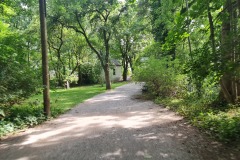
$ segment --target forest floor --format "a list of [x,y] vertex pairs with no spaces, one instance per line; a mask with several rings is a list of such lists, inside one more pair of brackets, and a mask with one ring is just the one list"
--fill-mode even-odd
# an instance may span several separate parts
[[98,95],[77,106],[65,114],[55,119],[34,128],[29,129],[23,132],[0,141],[0,159],[5,160],[27,160],[34,159],[49,160],[53,159],[62,160],[98,160],[102,159],[109,160],[119,159],[130,160],[143,160],[147,159],[158,160],[164,159],[165,160],[240,160],[240,152],[232,146],[227,146],[210,138],[191,125],[180,116],[150,101],[139,99],[139,95],[141,95],[141,85],[132,83],[117,88],[117,89]]

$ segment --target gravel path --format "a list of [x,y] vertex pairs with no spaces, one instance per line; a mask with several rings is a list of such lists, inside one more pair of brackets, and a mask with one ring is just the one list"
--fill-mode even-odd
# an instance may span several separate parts
[[166,109],[154,104],[150,101],[145,101],[136,99],[136,95],[141,94],[141,86],[131,83],[118,88],[116,90],[107,92],[94,97],[79,105],[67,113],[54,120],[45,123],[37,127],[30,129],[25,132],[9,138],[0,142],[0,160],[50,160],[54,159],[59,160],[113,160],[117,159],[130,160],[144,160],[148,159],[155,160],[233,160],[239,160],[240,156],[238,152],[221,144],[208,139],[196,129],[192,127],[181,117]]

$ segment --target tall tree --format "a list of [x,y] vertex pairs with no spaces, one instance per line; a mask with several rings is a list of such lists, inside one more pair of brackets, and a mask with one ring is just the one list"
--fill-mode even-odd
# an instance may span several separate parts
[[[188,52],[182,53],[186,59],[181,59],[186,65],[185,71],[192,80],[200,95],[201,95],[202,84],[206,82],[206,79],[211,79],[211,82],[218,83],[221,90],[220,94],[220,98],[223,99],[229,103],[237,103],[240,94],[239,77],[239,63],[238,65],[239,57],[239,36],[235,36],[239,34],[239,0],[223,0],[219,1],[215,0],[200,0],[192,1],[194,0],[177,1],[161,0],[159,7],[153,8],[153,17],[157,17],[154,14],[162,15],[154,19],[160,24],[164,23],[164,27],[169,32],[167,32],[163,46],[169,46],[169,42],[177,47],[177,49],[182,45],[182,49]],[[185,45],[189,45],[189,50],[185,50]],[[157,31],[158,34],[162,31]]]
[[113,29],[118,21],[122,11],[124,11],[124,8],[120,9],[120,5],[118,0],[108,0],[110,1],[102,0],[92,0],[90,1],[84,1],[64,2],[58,3],[59,7],[55,11],[55,17],[59,22],[64,24],[68,28],[75,30],[79,34],[83,35],[88,45],[98,58],[103,69],[105,76],[106,85],[106,89],[111,89],[111,84],[109,72],[110,64],[110,42],[112,38],[113,34]]
[[118,24],[114,29],[115,41],[113,41],[117,47],[116,51],[114,52],[120,52],[122,61],[123,71],[123,81],[126,81],[127,79],[128,68],[130,67],[133,73],[134,69],[133,66],[133,62],[136,57],[136,53],[139,53],[145,46],[144,42],[147,38],[148,40],[150,28],[146,19],[146,18],[148,14],[140,14],[137,8],[138,8],[138,4],[126,3],[125,6],[125,10],[122,14],[121,18],[118,23]]
[[224,5],[223,12],[224,15],[222,25],[222,30],[221,35],[222,37],[221,42],[222,60],[221,60],[223,68],[223,73],[222,77],[220,81],[221,87],[221,94],[222,92],[224,98],[230,103],[234,103],[238,102],[240,94],[240,86],[239,81],[240,77],[238,73],[239,69],[239,44],[236,42],[239,42],[239,36],[235,36],[239,34],[238,28],[239,29],[238,21],[239,17],[239,1],[231,0],[226,0]]
[[[176,55],[176,40],[177,39],[172,36],[171,37],[172,32],[170,28],[171,28],[174,23],[174,18],[171,16],[176,13],[177,8],[176,6],[180,4],[178,1],[174,1],[154,0],[150,0],[148,5],[150,9],[151,17],[152,33],[156,43],[157,41],[159,45],[163,46],[161,51],[159,51],[159,55],[157,56],[164,56],[168,55],[172,56],[172,59],[175,59]],[[145,3],[147,2],[142,1]]]
[[64,45],[65,41],[64,40],[64,28],[63,24],[51,24],[53,25],[48,25],[52,27],[48,27],[50,32],[48,40],[49,51],[53,52],[50,54],[54,54],[56,57],[56,62],[54,61],[53,56],[51,56],[52,60],[53,68],[56,74],[56,77],[58,82],[58,86],[63,86],[64,76],[66,76],[66,68],[65,63],[63,59],[63,54],[62,49]]

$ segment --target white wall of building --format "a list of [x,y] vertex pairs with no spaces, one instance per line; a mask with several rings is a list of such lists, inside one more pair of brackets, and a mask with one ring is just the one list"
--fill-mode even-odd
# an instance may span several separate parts
[[[122,79],[122,66],[111,66],[109,72],[110,76],[110,80],[113,82],[121,81]],[[104,80],[105,81],[104,71],[102,71],[102,77]]]
[[122,79],[122,66],[115,66],[111,68],[110,71],[110,77],[111,81],[115,82],[116,81],[121,81]]

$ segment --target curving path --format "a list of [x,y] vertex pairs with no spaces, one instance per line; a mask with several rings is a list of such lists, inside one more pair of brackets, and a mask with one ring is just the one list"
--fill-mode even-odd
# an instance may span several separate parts
[[67,113],[54,120],[45,123],[37,127],[30,129],[25,132],[1,141],[0,142],[0,160],[7,160],[77,160],[115,160],[119,159],[128,160],[144,160],[148,159],[153,160],[223,160],[240,159],[240,154],[236,151],[211,140],[207,138],[196,129],[188,124],[183,118],[168,110],[157,105],[150,101],[137,100],[136,95],[141,94],[141,86],[133,83],[118,88],[112,91],[107,92],[94,97],[79,105]]

